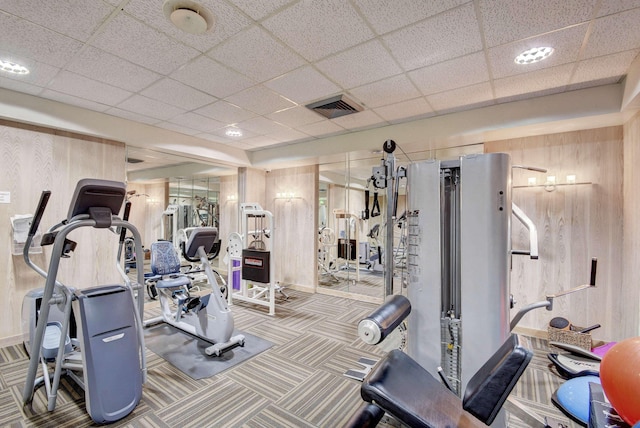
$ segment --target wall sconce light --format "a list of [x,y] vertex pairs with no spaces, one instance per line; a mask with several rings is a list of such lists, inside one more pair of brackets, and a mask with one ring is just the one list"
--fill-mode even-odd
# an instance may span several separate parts
[[233,194],[229,195],[227,195],[227,201],[229,202],[233,202],[237,201],[237,195]]
[[555,190],[556,186],[556,177],[554,176],[547,176],[545,184],[545,190],[549,192]]
[[535,186],[537,182],[537,181],[536,177],[529,177],[528,180],[528,185],[531,186]]
[[279,192],[277,193],[276,194],[276,199],[284,199],[288,201],[290,201],[293,199],[297,199],[294,192]]
[[576,184],[576,175],[575,175],[571,174],[573,175],[568,175],[566,176],[566,180],[567,184]]

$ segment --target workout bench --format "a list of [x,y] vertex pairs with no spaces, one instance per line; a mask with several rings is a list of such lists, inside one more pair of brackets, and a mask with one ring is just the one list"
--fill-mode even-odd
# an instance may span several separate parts
[[375,427],[386,412],[410,427],[480,427],[491,424],[533,356],[532,352],[519,345],[517,336],[513,333],[507,340],[475,374],[469,381],[462,400],[411,358],[400,350],[392,350],[380,361],[364,379],[361,389],[361,395],[365,402],[348,422],[347,427]]

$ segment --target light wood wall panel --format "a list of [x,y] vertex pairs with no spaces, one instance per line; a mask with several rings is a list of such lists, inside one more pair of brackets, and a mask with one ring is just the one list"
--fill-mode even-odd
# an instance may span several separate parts
[[629,308],[636,308],[625,314],[625,324],[629,324],[628,329],[632,331],[635,327],[634,337],[640,335],[640,284],[640,270],[637,265],[640,257],[640,173],[638,169],[640,165],[640,113],[636,113],[624,126],[624,214],[623,218],[624,238],[623,265],[623,281],[625,285],[624,292],[621,298],[628,301]]
[[149,250],[151,243],[163,238],[163,221],[162,214],[168,203],[168,183],[164,182],[158,183],[128,183],[127,188],[128,191],[136,190],[136,194],[129,199],[132,204],[129,221],[137,228],[143,239],[142,245]]
[[238,175],[233,175],[229,176],[224,176],[220,177],[220,207],[219,234],[221,241],[221,252],[216,260],[219,267],[227,269],[226,265],[224,262],[227,252],[228,240],[230,233],[239,231],[238,216]]
[[[505,152],[510,154],[514,165],[536,166],[549,169],[546,174],[513,169],[513,201],[523,209],[536,225],[538,232],[540,259],[536,261],[524,256],[513,256],[511,288],[517,304],[511,315],[528,303],[544,300],[545,295],[588,283],[591,257],[598,257],[597,287],[554,300],[554,311],[537,310],[531,312],[521,321],[520,326],[546,331],[549,320],[557,316],[565,317],[574,324],[584,326],[600,323],[603,327],[593,332],[593,337],[608,340],[618,340],[636,333],[637,322],[629,322],[629,314],[637,311],[638,298],[630,299],[630,291],[623,281],[623,229],[622,225],[623,205],[623,137],[622,126],[484,143],[486,152]],[[555,187],[551,192],[542,187],[527,187],[527,177],[536,177],[538,183],[544,182],[547,175],[555,175],[558,182],[565,183],[567,174],[575,174],[579,184]],[[528,233],[514,217],[512,223],[512,240],[514,249],[528,249]]]
[[[262,206],[273,213],[274,219],[274,247],[272,257],[275,256],[275,279],[284,285],[294,285],[298,288],[314,290],[317,279],[316,263],[317,259],[317,230],[316,226],[318,213],[318,166],[307,166],[274,170],[266,174],[266,204]],[[295,197],[291,199],[279,199],[275,196],[279,193],[294,193]]]
[[[0,120],[0,190],[11,192],[11,204],[0,204],[0,249],[0,274],[6,279],[0,311],[0,345],[19,342],[22,331],[20,323],[22,299],[26,291],[44,286],[44,279],[26,266],[22,257],[10,255],[11,231],[10,217],[19,214],[30,214],[34,212],[42,190],[52,190],[52,195],[41,224],[42,231],[66,218],[70,201],[77,181],[83,178],[101,178],[121,181],[125,180],[125,144],[29,126]],[[118,282],[119,276],[114,268],[117,249],[117,236],[108,230],[88,230],[78,229],[68,236],[79,244],[72,257],[61,262],[58,279],[65,284],[79,288]],[[47,268],[50,247],[45,247],[45,254],[33,256],[34,262]]]

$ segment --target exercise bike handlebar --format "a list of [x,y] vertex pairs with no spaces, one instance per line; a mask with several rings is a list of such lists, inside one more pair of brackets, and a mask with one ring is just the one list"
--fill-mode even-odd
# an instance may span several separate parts
[[[128,201],[125,203],[124,210],[122,220],[127,221],[129,217],[131,208],[131,203],[132,202]],[[125,239],[126,233],[126,228],[121,228],[120,232],[120,236],[119,240],[120,244],[123,244]]]

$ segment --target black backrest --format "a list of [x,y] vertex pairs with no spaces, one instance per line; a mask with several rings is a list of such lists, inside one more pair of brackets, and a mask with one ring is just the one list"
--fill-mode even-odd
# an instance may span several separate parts
[[534,353],[519,345],[517,334],[512,334],[482,367],[473,375],[466,388],[463,400],[463,408],[487,425],[491,424],[497,415],[508,396],[514,387],[530,361]]
[[185,258],[195,258],[197,255],[197,251],[199,247],[203,246],[206,254],[210,253],[217,239],[218,233],[217,228],[213,227],[198,227],[193,229],[185,246]]
[[78,182],[72,198],[67,218],[69,220],[76,215],[85,214],[89,214],[89,209],[94,207],[101,208],[106,208],[110,210],[112,214],[117,215],[122,207],[126,194],[126,187],[124,183],[110,180],[92,179],[83,179]]

